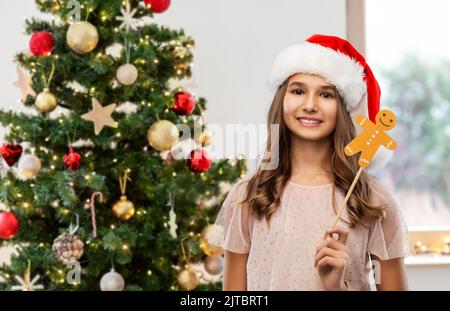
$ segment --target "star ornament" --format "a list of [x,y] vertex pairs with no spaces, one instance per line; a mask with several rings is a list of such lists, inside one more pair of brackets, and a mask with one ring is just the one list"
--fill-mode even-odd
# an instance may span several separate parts
[[111,104],[107,106],[103,107],[96,98],[92,98],[92,105],[93,107],[92,111],[82,115],[82,119],[93,122],[94,124],[95,135],[99,135],[103,128],[103,127],[107,126],[117,128],[117,123],[111,116],[111,115],[115,108],[117,104]]
[[119,29],[126,28],[128,32],[130,28],[135,31],[136,31],[138,27],[140,22],[139,19],[134,18],[134,14],[135,15],[137,10],[135,9],[131,10],[129,2],[127,0],[125,7],[126,8],[121,8],[121,16],[117,16],[116,18],[117,20],[122,22],[120,26],[119,25]]
[[20,285],[13,286],[10,288],[14,291],[29,291],[40,290],[44,289],[43,285],[35,283],[40,279],[40,275],[36,275],[32,280],[31,277],[31,264],[29,260],[28,262],[28,267],[24,274],[24,277],[15,276],[15,278]]
[[32,80],[30,75],[19,67],[18,65],[16,69],[18,80],[12,83],[17,87],[20,89],[22,103],[26,100],[28,95],[35,97],[36,93],[31,86],[31,82]]

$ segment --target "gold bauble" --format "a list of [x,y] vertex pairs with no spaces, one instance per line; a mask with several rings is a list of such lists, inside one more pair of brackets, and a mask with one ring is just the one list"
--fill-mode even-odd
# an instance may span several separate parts
[[199,278],[195,272],[188,268],[183,270],[177,275],[177,279],[179,284],[183,289],[187,290],[191,290],[195,288],[199,283]]
[[137,80],[138,74],[137,68],[134,65],[130,64],[124,64],[119,67],[116,72],[116,77],[119,82],[123,85],[127,86],[131,85]]
[[200,241],[200,247],[204,253],[208,256],[219,256],[223,255],[223,248],[221,247],[222,243],[223,231],[223,226],[215,224],[211,224],[206,226],[203,230],[201,234]]
[[205,271],[212,275],[218,275],[222,273],[223,272],[224,264],[224,260],[223,256],[209,256],[204,260],[204,265]]
[[135,209],[134,204],[130,201],[129,201],[125,195],[122,195],[119,201],[118,201],[114,204],[112,208],[114,215],[118,218],[122,220],[128,220],[133,217],[135,213]]
[[207,146],[211,144],[213,139],[213,137],[212,133],[208,131],[204,131],[199,135],[197,136],[196,141],[199,145],[203,146]]
[[95,26],[85,21],[77,22],[71,25],[68,30],[66,36],[66,40],[69,47],[79,54],[84,54],[92,51],[96,47],[99,40],[98,32]]
[[46,113],[53,111],[57,106],[57,100],[55,96],[50,92],[48,88],[45,88],[42,92],[38,94],[35,100],[35,106],[37,110],[41,112]]
[[173,144],[178,140],[179,136],[179,132],[176,126],[171,122],[167,120],[161,120],[156,122],[152,125],[148,131],[148,135],[147,136],[149,144],[155,149],[159,151],[163,151],[170,150]]
[[200,238],[200,245],[199,245],[203,252],[208,256],[222,256],[224,252],[222,247],[213,245],[209,243],[208,242],[204,237]]

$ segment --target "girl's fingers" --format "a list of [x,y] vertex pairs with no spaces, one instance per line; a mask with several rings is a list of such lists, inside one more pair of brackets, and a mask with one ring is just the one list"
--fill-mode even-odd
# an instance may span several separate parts
[[328,256],[335,257],[339,257],[338,251],[335,250],[327,247],[324,247],[316,254],[314,263],[314,267],[316,267],[319,261],[324,257]]
[[348,259],[348,253],[344,251],[340,251],[326,247],[324,247],[317,253],[315,257],[315,261],[314,266],[316,267],[319,261],[325,257],[330,257],[343,260],[346,262]]
[[344,259],[329,257],[331,256],[327,256],[319,260],[317,264],[318,268],[322,268],[326,266],[331,266],[332,268],[341,269],[345,268],[346,264],[346,262]]
[[341,243],[330,237],[329,236],[326,240],[322,241],[316,249],[316,255],[322,248],[327,247],[340,251],[346,252],[348,253],[350,252],[349,248],[345,245]]
[[336,240],[342,243],[342,244],[346,244],[348,236],[349,230],[348,228],[339,226],[335,226],[328,228],[326,231],[326,235],[332,237],[333,234],[338,234],[338,239]]

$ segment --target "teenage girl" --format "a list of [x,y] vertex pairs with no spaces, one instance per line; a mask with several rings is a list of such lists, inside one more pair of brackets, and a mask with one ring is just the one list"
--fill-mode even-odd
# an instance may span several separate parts
[[242,179],[233,186],[224,202],[217,221],[224,229],[223,244],[225,259],[223,290],[408,290],[403,259],[410,254],[407,232],[400,210],[394,199],[376,179],[364,170],[360,177],[343,213],[336,226],[331,226],[339,206],[359,169],[357,156],[346,157],[343,148],[354,138],[359,127],[353,124],[353,111],[367,111],[372,122],[379,109],[380,91],[377,82],[365,60],[346,40],[334,36],[314,35],[303,43],[284,50],[276,58],[269,80],[269,86],[276,92],[268,113],[268,142],[266,151],[270,153],[271,125],[279,125],[278,138],[278,166],[268,169],[259,166],[255,173]]

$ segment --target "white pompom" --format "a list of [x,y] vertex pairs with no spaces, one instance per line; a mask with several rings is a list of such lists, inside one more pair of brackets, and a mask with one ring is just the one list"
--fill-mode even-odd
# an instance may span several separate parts
[[170,152],[173,158],[177,160],[181,160],[190,158],[190,153],[199,146],[197,144],[193,139],[184,139],[180,141],[179,141],[173,145]]
[[367,169],[370,173],[374,173],[378,171],[387,165],[387,164],[391,159],[393,155],[393,151],[385,148],[386,147],[380,146],[380,148],[378,148],[377,152],[371,161],[370,164]]
[[112,270],[104,275],[101,279],[100,283],[100,287],[102,291],[120,291],[124,290],[125,282],[122,276],[113,269]]
[[114,43],[106,48],[105,50],[106,54],[107,54],[116,59],[119,59],[122,55],[124,48],[122,44],[118,43]]
[[138,105],[132,102],[126,101],[126,102],[119,104],[119,105],[115,110],[115,112],[120,113],[128,114],[135,113],[138,111]]
[[41,168],[41,161],[35,155],[31,154],[28,154],[21,157],[18,164],[18,171],[21,176],[27,178],[31,178],[36,176],[39,172]]

